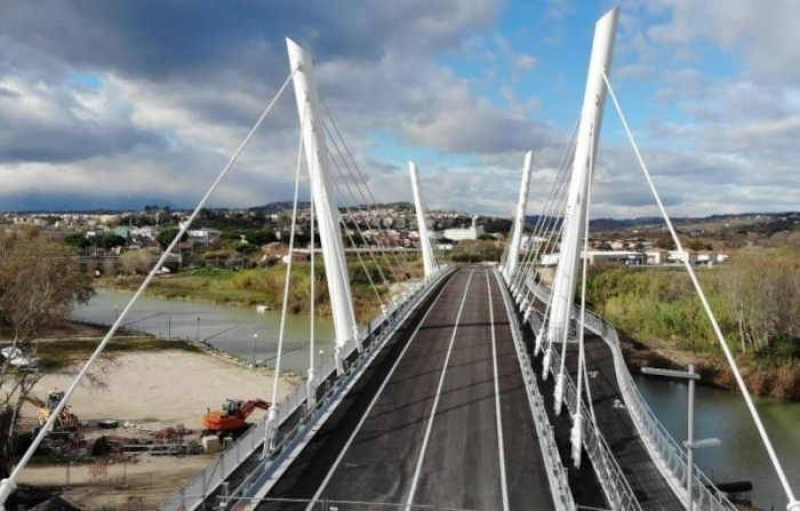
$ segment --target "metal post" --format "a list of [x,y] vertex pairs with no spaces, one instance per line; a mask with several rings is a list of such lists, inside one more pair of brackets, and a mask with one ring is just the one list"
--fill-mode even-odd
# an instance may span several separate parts
[[687,463],[686,500],[685,504],[688,511],[693,511],[694,507],[694,503],[692,491],[694,484],[694,450],[700,448],[716,447],[722,444],[718,438],[712,438],[697,440],[694,439],[694,421],[695,381],[701,377],[694,370],[694,365],[690,364],[687,371],[647,367],[643,367],[640,371],[644,374],[688,381],[687,439],[683,444],[687,451]]
[[301,47],[292,40],[287,38],[287,47],[294,84],[298,114],[302,131],[304,149],[317,216],[317,225],[321,243],[334,324],[337,370],[340,374],[344,371],[342,350],[353,337],[356,323],[340,225],[339,212],[334,201],[328,169],[329,160],[313,71],[312,57]]
[[429,234],[426,222],[425,210],[420,188],[417,168],[414,162],[409,161],[408,165],[415,205],[419,237],[420,241],[420,247],[422,254],[425,280],[431,278],[436,270],[436,266]]
[[[694,436],[694,408],[695,386],[695,380],[691,377],[688,381],[688,416],[687,420],[688,424],[687,439],[687,461],[688,465],[686,486],[687,486],[688,503],[687,507],[688,511],[693,511],[694,505],[692,490],[693,486],[694,446],[693,448]],[[688,367],[688,374],[694,374],[694,365],[690,364]]]
[[533,157],[533,151],[528,151],[525,155],[522,177],[514,222],[506,261],[502,271],[503,276],[508,284],[510,283],[513,275],[515,274],[518,263],[521,240],[524,229],[531,170]]

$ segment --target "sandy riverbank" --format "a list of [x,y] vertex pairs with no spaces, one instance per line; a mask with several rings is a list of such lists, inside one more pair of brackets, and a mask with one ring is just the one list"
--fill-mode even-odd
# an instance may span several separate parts
[[[137,434],[179,424],[194,430],[202,428],[201,419],[207,408],[218,408],[225,398],[249,399],[258,398],[270,400],[273,379],[268,372],[249,369],[208,354],[169,349],[155,352],[124,352],[105,357],[97,369],[92,372],[92,378],[77,389],[70,404],[82,422],[107,418],[131,423],[131,427],[114,430],[112,434],[121,436]],[[63,495],[85,509],[101,509],[125,504],[130,500],[143,505],[143,509],[151,509],[200,471],[213,458],[209,455],[152,457],[139,455],[136,463],[114,464],[100,471],[92,465],[72,466],[68,474],[65,466],[32,466],[22,474],[20,483],[48,486],[63,486],[69,477],[70,485]],[[66,370],[44,376],[33,393],[42,399],[49,390],[66,388],[78,368],[72,367]],[[283,397],[296,384],[287,378],[282,378],[278,396]],[[35,422],[36,408],[27,404],[23,411],[26,424]],[[250,420],[256,420],[259,415],[254,413]]]

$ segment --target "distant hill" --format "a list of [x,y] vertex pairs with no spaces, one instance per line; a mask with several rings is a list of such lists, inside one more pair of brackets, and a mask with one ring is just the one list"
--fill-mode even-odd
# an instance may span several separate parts
[[[273,214],[293,208],[293,201],[279,201],[269,203],[259,206],[248,208],[249,211],[267,214]],[[304,209],[310,207],[310,202],[306,201],[298,201],[298,209]]]
[[[738,231],[765,231],[792,230],[800,223],[800,212],[781,212],[775,213],[716,214],[704,217],[672,217],[673,224],[682,230],[695,228],[703,230],[715,231],[723,228]],[[593,232],[661,229],[664,225],[664,221],[659,217],[639,217],[630,219],[600,218],[591,220],[590,227]],[[535,215],[528,215],[525,221],[530,225],[535,225],[539,217]]]

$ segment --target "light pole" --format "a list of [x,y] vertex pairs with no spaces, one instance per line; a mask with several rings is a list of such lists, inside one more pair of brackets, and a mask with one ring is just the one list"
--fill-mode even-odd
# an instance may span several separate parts
[[700,376],[694,370],[694,364],[689,364],[687,371],[645,367],[640,370],[644,374],[688,381],[688,398],[687,439],[683,444],[687,451],[687,478],[686,482],[687,502],[686,507],[688,511],[693,511],[694,507],[693,491],[694,451],[696,449],[721,446],[721,441],[716,438],[712,438],[697,440],[694,439],[694,415],[695,381],[699,380]]
[[254,333],[253,336],[253,365],[256,366],[256,344],[258,336],[258,333]]

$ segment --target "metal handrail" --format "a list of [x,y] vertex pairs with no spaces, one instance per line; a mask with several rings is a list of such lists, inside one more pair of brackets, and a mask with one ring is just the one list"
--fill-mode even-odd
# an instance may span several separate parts
[[501,291],[510,322],[512,336],[524,382],[542,454],[544,458],[547,473],[556,510],[572,511],[577,509],[569,484],[568,475],[561,458],[555,438],[554,429],[549,421],[544,400],[540,392],[533,367],[522,339],[521,328],[517,315],[514,311],[513,302],[503,281],[495,271],[495,276]]
[[[612,509],[617,510],[642,510],[641,506],[628,480],[617,461],[601,432],[596,429],[592,421],[584,421],[583,442],[588,455],[594,466],[600,483]],[[575,385],[570,375],[565,372],[564,381],[565,400],[570,414],[574,415],[577,410],[577,394]],[[561,357],[557,350],[553,350],[549,371],[554,377],[559,373]],[[590,412],[585,403],[581,402],[582,416],[591,417]]]
[[[617,331],[611,324],[592,311],[586,310],[585,319],[585,326],[601,337],[611,350],[614,363],[615,372],[622,397],[633,421],[653,460],[680,500],[686,503],[687,497],[685,486],[688,470],[688,460],[685,452],[671,434],[663,425],[640,392],[625,362]],[[694,471],[693,497],[696,504],[700,509],[719,510],[733,510],[738,509],[695,464]],[[549,296],[549,288],[529,280],[528,285],[533,292],[545,301]]]

